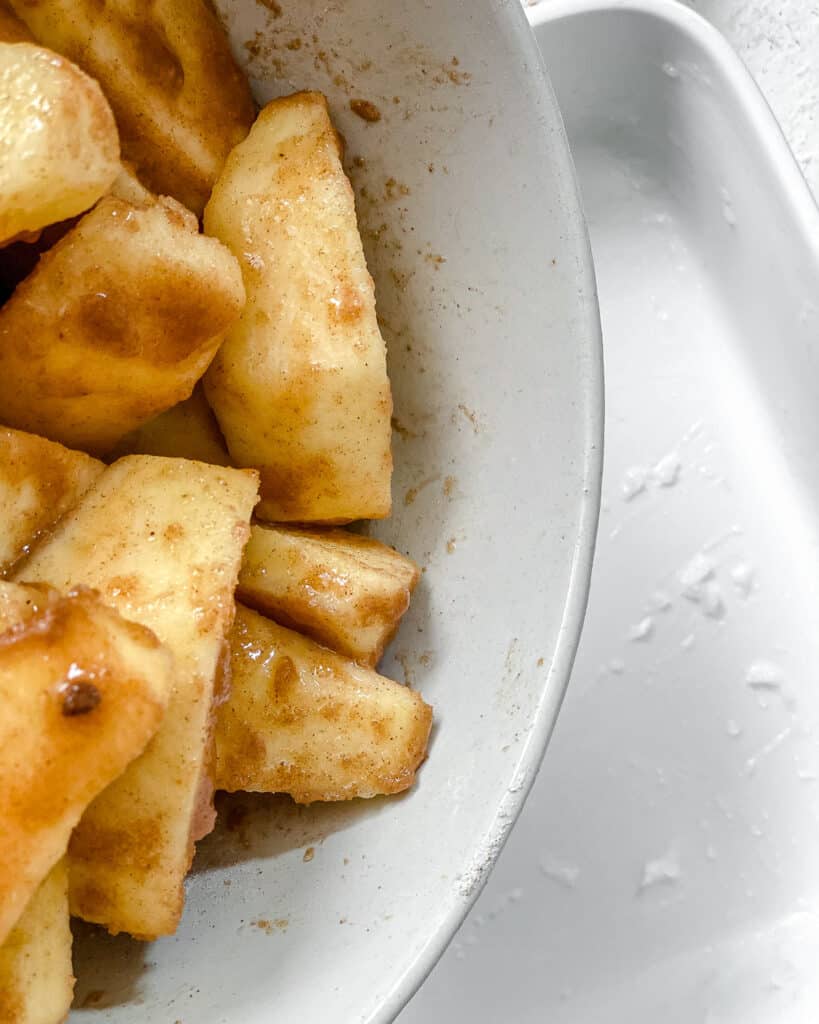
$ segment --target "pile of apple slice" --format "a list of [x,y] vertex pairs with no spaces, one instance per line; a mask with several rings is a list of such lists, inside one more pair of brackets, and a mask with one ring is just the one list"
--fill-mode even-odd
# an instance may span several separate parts
[[195,843],[214,826],[213,789],[284,793],[304,803],[397,793],[410,786],[426,753],[432,712],[416,692],[378,674],[375,667],[407,608],[420,571],[410,558],[341,526],[390,514],[392,402],[386,360],[340,141],[323,96],[307,91],[272,101],[258,114],[217,19],[206,0],[163,0],[144,6],[125,0],[0,0],[0,128],[9,145],[0,163],[0,495],[6,511],[0,524],[0,1024],[56,1024],[70,1008],[73,986],[69,915],[147,940],[174,932],[180,920]]

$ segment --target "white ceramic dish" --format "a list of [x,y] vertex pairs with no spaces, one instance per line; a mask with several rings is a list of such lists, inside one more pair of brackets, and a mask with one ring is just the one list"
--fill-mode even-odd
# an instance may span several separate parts
[[[275,799],[247,800],[241,827],[222,828],[202,845],[189,886],[187,914],[177,937],[148,946],[83,932],[78,943],[78,1020],[125,1024],[390,1021],[430,969],[484,882],[535,774],[564,692],[583,617],[596,524],[601,461],[602,381],[596,300],[586,234],[561,121],[533,39],[518,4],[483,0],[387,5],[371,0],[258,4],[226,0],[222,4],[238,55],[248,63],[259,100],[307,86],[326,91],[345,138],[390,354],[399,432],[396,438],[395,516],[377,532],[415,556],[426,567],[424,581],[385,670],[418,685],[437,710],[432,749],[416,789],[404,799],[300,810]],[[351,97],[376,103],[382,119],[368,124],[349,109]]]
[[817,582],[819,575],[819,214],[766,105],[737,57],[714,29],[679,4],[634,0],[619,4],[547,0],[530,11],[566,122],[588,215],[599,284],[607,369],[606,465],[600,533],[588,617],[567,700],[536,786],[489,884],[438,968],[401,1018],[401,1024],[449,1021],[573,1024],[812,1024],[819,1019],[819,802]]

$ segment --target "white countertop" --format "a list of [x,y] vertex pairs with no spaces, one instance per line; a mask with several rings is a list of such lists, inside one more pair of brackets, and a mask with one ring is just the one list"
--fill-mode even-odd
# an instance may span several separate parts
[[[624,670],[620,658],[611,659],[611,633],[596,607],[581,648],[567,701],[539,779],[489,884],[431,978],[402,1015],[401,1024],[435,1024],[461,1020],[476,1024],[544,1020],[558,990],[571,1012],[547,1015],[582,1022],[586,1017],[577,987],[582,987],[583,968],[561,955],[561,937],[549,929],[551,919],[571,920],[573,905],[588,916],[590,902],[577,900],[584,883],[593,885],[610,922],[619,896],[598,878],[587,878],[588,852],[574,846],[571,800],[566,791],[573,785],[566,745],[573,744],[577,757],[597,758],[602,801],[614,783],[603,753],[583,746],[581,703],[606,672],[614,683]],[[712,21],[728,38],[756,78],[777,117],[815,195],[819,194],[819,7],[810,0],[689,0],[689,6]],[[657,918],[657,928],[674,928],[674,884],[681,869],[677,849],[658,846],[630,865],[637,894],[658,884],[665,916]],[[595,920],[573,922],[567,943],[577,950],[587,940],[593,966],[596,948],[605,941],[595,934]],[[609,494],[605,487],[601,548],[612,543],[605,514],[606,502],[615,503],[622,482],[609,477]],[[663,643],[679,648],[679,638],[665,640],[659,635],[652,640],[655,663],[663,666]],[[627,970],[636,977],[653,968],[648,955],[644,964],[630,963]],[[500,964],[498,976],[487,981],[487,964]],[[647,815],[656,813],[656,794],[642,808]],[[656,1024],[638,1014],[630,1024]],[[710,846],[703,846],[705,859],[717,859]],[[729,737],[740,727],[730,720],[726,726]],[[700,1019],[709,1022],[724,1019],[707,1013]],[[619,452],[606,452],[618,466]],[[667,785],[658,768],[657,786]],[[542,932],[533,922],[542,921]]]

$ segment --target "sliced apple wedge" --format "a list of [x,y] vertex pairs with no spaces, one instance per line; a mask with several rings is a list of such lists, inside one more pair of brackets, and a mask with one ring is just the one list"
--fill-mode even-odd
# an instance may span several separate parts
[[386,349],[376,321],[374,291],[358,232],[352,188],[342,169],[340,140],[330,121],[325,97],[317,93],[300,93],[270,102],[261,112],[248,137],[232,151],[205,210],[205,230],[231,248],[242,267],[248,301],[242,316],[231,328],[205,379],[206,392],[236,464],[260,468],[262,498],[256,514],[267,521],[341,523],[360,518],[384,518],[390,512],[392,398],[386,368]]
[[174,931],[183,908],[183,882],[192,859],[195,840],[211,829],[213,821],[210,774],[212,702],[219,689],[228,631],[234,616],[234,588],[257,494],[257,474],[184,460],[132,455],[112,464],[20,569],[23,579],[49,581],[62,588],[84,583],[95,588],[120,614],[153,630],[175,657],[174,691],[163,725],[147,751],[92,804],[74,833],[69,850],[71,912],[116,932],[125,931],[145,939]]
[[337,529],[314,530],[255,525],[245,552],[237,594],[241,601],[266,615],[367,666],[374,667],[397,628],[421,573],[414,562],[378,541]]
[[216,786],[222,789],[289,793],[297,802],[330,801],[397,793],[411,786],[425,754],[433,713],[417,693],[320,646],[238,604],[231,640],[232,695],[218,710],[216,733]]
[[[3,127],[3,158],[0,162],[0,243],[5,244],[17,238],[26,238],[48,226],[83,213],[108,191],[119,170],[119,141],[113,114],[98,84],[72,63],[50,50],[29,43],[0,41],[0,122]],[[0,17],[0,36],[12,34],[7,18]]]
[[67,862],[63,858],[54,866],[35,892],[17,923],[0,947],[0,1023],[5,1024],[57,1024],[65,1018],[71,1006],[74,984],[72,965],[72,937],[69,921]]
[[20,587],[0,582],[0,942],[4,941],[43,878],[65,853],[72,830],[88,806],[145,748],[162,721],[172,686],[172,657],[147,628],[124,620],[89,590],[73,591],[62,597],[47,588]]
[[13,8],[39,42],[68,57],[99,81],[115,113],[125,156],[135,164],[141,178],[155,191],[173,196],[200,215],[215,179],[231,147],[245,136],[253,120],[254,106],[247,80],[235,63],[226,34],[208,0],[153,0],[150,4],[128,0],[10,0]]
[[81,452],[72,450],[35,435],[11,429],[0,429],[0,505],[4,512],[0,533],[0,574],[5,573],[68,509],[72,508],[103,470],[105,464]]
[[207,402],[201,386],[197,386],[189,398],[164,412],[128,435],[117,446],[114,455],[143,454],[171,457],[181,457],[217,465],[229,466],[231,462],[215,417]]
[[0,415],[5,423],[96,454],[107,454],[124,435],[190,395],[221,342],[221,332],[238,317],[244,303],[244,289],[237,261],[217,240],[200,235],[196,218],[172,199],[163,199],[139,206],[107,195],[46,252],[0,310]]

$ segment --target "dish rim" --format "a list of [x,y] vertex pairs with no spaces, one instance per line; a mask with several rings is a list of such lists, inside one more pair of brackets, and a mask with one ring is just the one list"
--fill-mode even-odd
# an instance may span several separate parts
[[582,490],[578,528],[569,572],[567,593],[552,661],[533,723],[489,832],[482,839],[474,860],[476,870],[469,886],[459,892],[450,909],[406,971],[398,977],[375,1011],[365,1018],[367,1024],[391,1024],[435,966],[481,892],[532,787],[549,742],[568,687],[587,609],[600,512],[603,466],[604,388],[603,344],[597,289],[590,240],[578,181],[562,117],[536,38],[523,7],[516,0],[507,6],[509,31],[513,33],[520,57],[530,74],[530,85],[541,107],[548,112],[551,136],[555,141],[551,154],[554,170],[561,184],[560,202],[576,228],[578,308],[572,341],[582,346],[581,400],[583,411]]
[[645,16],[666,24],[686,37],[706,54],[723,71],[725,83],[748,118],[750,127],[763,143],[773,172],[782,183],[782,190],[802,231],[803,238],[819,259],[819,207],[789,145],[777,118],[752,74],[722,32],[702,15],[677,0],[549,0],[550,3],[527,8],[526,17],[533,30],[550,23],[579,16],[621,12]]

